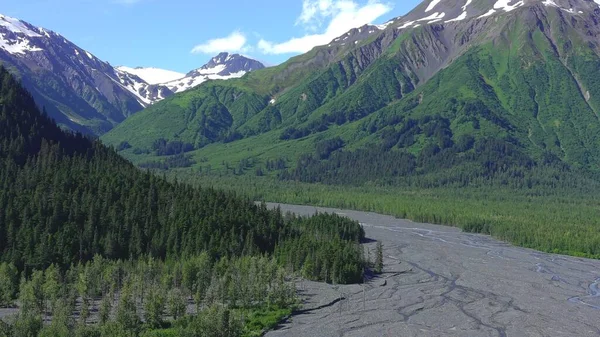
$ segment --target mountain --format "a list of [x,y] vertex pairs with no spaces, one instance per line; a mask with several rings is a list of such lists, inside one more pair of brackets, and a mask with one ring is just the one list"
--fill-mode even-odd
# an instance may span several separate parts
[[150,85],[137,76],[120,71],[69,41],[58,33],[42,28],[37,27],[20,20],[0,15],[0,62],[19,78],[27,89],[31,91],[37,103],[45,108],[46,112],[62,126],[87,133],[101,134],[107,131],[130,115],[142,109],[157,100],[172,94],[166,87]]
[[[156,155],[155,142],[181,142],[194,158],[209,160],[211,169],[245,168],[249,172],[264,168],[274,160],[284,160],[279,178],[315,182],[360,184],[370,180],[415,184],[466,184],[487,179],[503,182],[506,175],[518,180],[518,184],[527,184],[525,177],[543,176],[547,184],[553,184],[550,171],[557,170],[556,179],[566,170],[598,171],[600,167],[600,85],[598,81],[600,33],[600,12],[598,3],[584,0],[550,1],[433,0],[423,2],[410,12],[383,25],[356,28],[330,42],[277,66],[253,72],[241,79],[209,84],[174,96],[137,114],[104,137],[107,143],[129,142],[134,149],[122,153],[136,162],[144,162],[148,153]],[[543,174],[531,170],[547,167]]]
[[265,66],[260,62],[238,54],[230,54],[225,52],[219,54],[211,59],[207,64],[195,70],[191,71],[181,78],[176,79],[171,81],[163,82],[164,85],[168,87],[174,92],[181,92],[197,86],[209,80],[239,78],[249,72],[265,68]]
[[221,54],[213,59],[206,65],[186,75],[171,71],[154,68],[142,68],[114,67],[74,44],[61,35],[45,28],[36,27],[26,22],[0,14],[0,63],[19,78],[27,89],[31,92],[39,106],[44,107],[49,116],[56,120],[62,127],[91,134],[100,135],[106,132],[133,114],[173,94],[174,91],[182,91],[197,85],[209,79],[225,79],[239,77],[249,71],[264,68],[261,63],[238,55]]
[[239,78],[249,72],[266,68],[261,62],[238,54],[231,54],[224,52],[214,57],[207,63],[201,67],[184,74],[162,69],[154,68],[142,68],[144,67],[131,68],[122,66],[117,68],[118,70],[134,76],[138,76],[148,83],[167,87],[173,92],[182,92],[195,87],[209,80],[223,80]]
[[141,67],[132,68],[123,66],[120,66],[116,68],[120,71],[128,73],[139,77],[147,83],[153,85],[159,84],[183,78],[185,74],[163,69],[148,67],[147,68]]

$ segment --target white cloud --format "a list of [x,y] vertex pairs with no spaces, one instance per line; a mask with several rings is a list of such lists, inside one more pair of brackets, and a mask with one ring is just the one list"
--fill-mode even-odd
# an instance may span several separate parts
[[301,37],[292,38],[287,41],[276,43],[262,39],[258,42],[258,47],[264,54],[276,54],[303,53],[308,51],[314,47],[320,45],[324,45],[353,28],[359,27],[365,24],[371,23],[385,14],[392,10],[392,6],[377,0],[369,0],[366,4],[362,5],[353,0],[303,0],[303,8],[302,12],[296,21],[296,25],[303,25],[307,30],[316,31],[322,26],[324,22],[328,21],[327,26],[323,32],[319,33],[308,34]]
[[196,53],[215,54],[221,52],[245,52],[249,50],[247,44],[247,40],[246,36],[242,33],[238,31],[233,31],[229,36],[222,38],[218,38],[209,40],[202,44],[196,46],[192,49],[191,53]]

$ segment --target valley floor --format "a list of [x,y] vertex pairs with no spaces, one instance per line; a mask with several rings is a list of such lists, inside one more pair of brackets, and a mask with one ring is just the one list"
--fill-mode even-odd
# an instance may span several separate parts
[[599,336],[600,322],[597,318],[600,313],[600,261],[581,258],[541,253],[530,249],[515,247],[483,235],[465,233],[455,228],[413,222],[372,213],[305,206],[281,205],[282,210],[304,215],[312,214],[316,211],[339,213],[363,223],[368,239],[381,241],[384,245],[385,273],[365,284],[364,294],[362,285],[327,285],[322,283],[306,282],[299,284],[302,294],[306,299],[303,310],[278,329],[267,334],[268,337],[288,336]]

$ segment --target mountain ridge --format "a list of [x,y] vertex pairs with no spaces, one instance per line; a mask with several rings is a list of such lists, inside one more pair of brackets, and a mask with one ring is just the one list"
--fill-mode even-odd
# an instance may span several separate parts
[[[173,94],[170,88],[156,80],[156,74],[149,76],[148,70],[139,72],[132,68],[114,67],[74,44],[61,35],[45,28],[37,27],[24,21],[0,14],[0,62],[18,77],[34,97],[38,105],[45,108],[49,116],[56,120],[62,127],[90,134],[101,135],[137,112]],[[237,68],[236,73],[215,74],[217,79],[225,79],[241,76],[247,72],[265,66],[250,59],[246,59],[252,65],[248,68]],[[203,82],[207,79],[185,84],[181,87],[171,86],[181,91]],[[169,77],[164,80],[171,81],[177,77],[176,73],[168,73]],[[164,78],[165,72],[158,75]]]
[[[566,2],[531,1],[523,2],[459,1],[424,1],[412,11],[381,26],[366,26],[354,29],[325,46],[319,46],[278,66],[253,72],[241,79],[216,83],[176,95],[133,117],[102,138],[110,145],[128,141],[139,155],[130,150],[122,153],[135,162],[143,162],[157,139],[187,143],[193,146],[192,158],[209,158],[212,168],[226,169],[239,162],[252,163],[250,167],[258,168],[281,157],[282,148],[287,149],[286,168],[306,167],[307,161],[299,161],[303,154],[312,154],[318,143],[330,139],[335,146],[333,152],[348,153],[366,147],[372,152],[383,150],[387,154],[403,153],[417,161],[417,169],[412,174],[423,172],[419,162],[424,154],[449,156],[454,165],[461,165],[457,159],[475,151],[471,142],[461,143],[470,136],[484,147],[500,145],[510,147],[516,163],[522,155],[530,164],[553,158],[573,167],[593,170],[600,163],[598,114],[600,87],[591,75],[600,65],[596,47],[600,42],[600,15],[597,3],[583,0]],[[442,8],[475,13],[462,20],[445,21],[432,19],[411,26],[405,24]],[[285,175],[291,179],[301,179],[303,172]],[[499,3],[507,5],[496,8],[493,14],[482,16]],[[246,148],[244,160],[235,152]],[[426,131],[424,127],[438,129],[438,134]],[[573,4],[572,11],[559,7]],[[469,11],[479,5],[479,13]],[[328,161],[317,158],[315,163]]]
[[37,103],[45,108],[48,114],[64,127],[87,133],[102,134],[130,115],[141,110],[159,97],[164,97],[170,94],[165,87],[151,87],[138,77],[118,71],[109,64],[99,59],[92,54],[69,41],[61,35],[45,28],[37,27],[21,20],[0,15],[0,62],[20,78],[24,85],[33,95]]
[[232,54],[223,52],[212,58],[204,65],[187,73],[181,78],[162,83],[164,85],[168,87],[174,92],[182,92],[197,86],[209,80],[225,80],[235,78],[239,78],[252,71],[265,68],[264,64],[258,61],[239,54]]
[[156,85],[167,82],[182,78],[186,75],[185,74],[170,70],[152,67],[137,67],[133,68],[125,66],[117,66],[116,69],[139,77],[147,83],[151,85]]

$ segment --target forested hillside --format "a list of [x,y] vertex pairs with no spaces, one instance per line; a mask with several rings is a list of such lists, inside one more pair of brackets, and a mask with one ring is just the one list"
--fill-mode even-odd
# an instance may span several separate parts
[[[258,71],[238,80],[212,83],[170,98],[132,117],[104,136],[103,141],[116,146],[124,142],[132,146],[120,152],[137,163],[154,164],[168,161],[167,156],[186,154],[190,159],[162,167],[199,166],[208,159],[212,169],[235,168],[244,160],[250,163],[241,169],[264,169],[268,160],[285,159],[287,167],[300,167],[298,159],[326,141],[341,139],[343,143],[329,151],[352,152],[363,149],[377,161],[372,165],[387,165],[377,153],[401,157],[407,166],[397,171],[387,171],[391,178],[403,177],[405,172],[431,172],[432,165],[420,159],[437,155],[436,163],[447,163],[436,169],[453,176],[451,169],[461,163],[466,170],[473,152],[496,152],[491,147],[506,147],[507,162],[520,166],[549,161],[588,171],[598,171],[600,140],[597,136],[600,125],[597,115],[600,88],[593,75],[600,62],[595,46],[600,43],[597,22],[598,14],[587,8],[593,5],[577,2],[586,11],[566,13],[562,8],[535,1],[529,2],[509,13],[421,25],[402,25],[404,18],[394,19],[385,29],[361,27],[371,33],[364,36],[353,30],[328,45],[317,47],[309,53],[293,58],[279,66]],[[173,152],[159,151],[154,145],[157,141],[176,145]],[[331,181],[326,177],[312,174],[312,180]],[[318,157],[318,165],[328,165],[326,157]]]
[[[114,150],[79,135],[62,132],[50,119],[39,112],[32,98],[6,70],[0,69],[0,271],[0,305],[11,305],[19,298],[20,315],[15,323],[2,328],[9,336],[36,335],[69,336],[78,331],[89,330],[104,336],[133,336],[148,330],[178,323],[178,329],[193,331],[207,322],[207,315],[216,312],[227,316],[230,308],[250,316],[256,309],[278,317],[294,306],[292,278],[301,272],[305,278],[339,283],[360,282],[366,265],[359,244],[365,233],[357,223],[335,215],[321,214],[309,219],[287,216],[229,192],[191,187],[185,184],[171,183],[149,172],[143,172],[120,157]],[[197,309],[191,317],[180,309],[167,320],[165,297],[151,308],[146,307],[145,290],[140,294],[137,289],[153,289],[156,296],[171,292],[170,300],[179,303],[191,297]],[[88,316],[99,298],[106,302],[108,313],[99,324],[88,326],[100,319]],[[223,324],[240,327],[232,336],[267,327],[243,327],[247,320],[226,318]],[[227,287],[244,285],[264,288],[253,295]],[[42,325],[41,316],[60,317],[49,326]],[[150,278],[140,268],[158,268]],[[201,285],[196,284],[199,271],[206,273]],[[291,252],[302,259],[291,262],[287,257]],[[80,317],[78,325],[73,321],[69,311]],[[220,308],[208,309],[218,301]]]
[[[364,27],[353,30],[325,45],[273,67],[227,83],[216,82],[181,95],[177,95],[133,117],[102,138],[107,144],[122,145],[120,153],[142,167],[156,168],[170,177],[243,191],[258,199],[354,208],[384,212],[416,220],[460,226],[466,230],[490,234],[513,243],[547,251],[593,257],[600,256],[597,231],[600,152],[599,88],[596,75],[600,65],[598,50],[600,32],[598,4],[588,1],[522,1],[500,10],[492,0],[458,1],[425,1],[406,16],[392,20],[380,28]],[[425,19],[434,12],[425,12],[431,6],[444,15],[464,15],[455,20]],[[205,103],[215,103],[220,109],[205,109]]]

